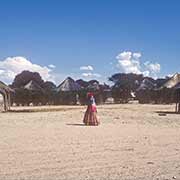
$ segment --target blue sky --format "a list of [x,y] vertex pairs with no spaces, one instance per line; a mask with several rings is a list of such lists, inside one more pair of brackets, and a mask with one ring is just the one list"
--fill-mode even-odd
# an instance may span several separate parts
[[[46,80],[55,80],[57,84],[67,76],[69,75],[75,78],[98,79],[105,82],[109,76],[118,72],[133,72],[142,73],[147,72],[151,75],[159,77],[174,73],[180,71],[180,22],[180,2],[177,0],[152,0],[150,1],[140,0],[47,0],[1,0],[0,11],[0,79],[10,83],[13,78],[23,67],[32,70],[39,70]],[[83,66],[90,66],[94,68],[90,70],[79,70]],[[139,53],[140,56],[134,58],[134,53]],[[49,68],[50,63],[57,67]],[[133,63],[128,65],[126,63]],[[19,61],[18,57],[21,57]],[[16,65],[18,66],[16,71]]]

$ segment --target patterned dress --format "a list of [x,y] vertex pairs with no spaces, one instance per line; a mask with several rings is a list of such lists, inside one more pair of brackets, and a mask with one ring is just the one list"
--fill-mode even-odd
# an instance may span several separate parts
[[97,110],[94,97],[92,95],[88,100],[88,106],[84,116],[83,123],[86,125],[95,126],[99,125],[99,121],[97,117]]

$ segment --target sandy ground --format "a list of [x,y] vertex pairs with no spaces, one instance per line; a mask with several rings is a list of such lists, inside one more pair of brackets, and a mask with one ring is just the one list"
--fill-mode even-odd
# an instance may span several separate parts
[[[98,114],[101,121],[101,125],[97,127],[88,127],[82,125],[82,121],[85,107],[75,106],[64,106],[31,108],[33,112],[29,112],[28,108],[24,108],[26,112],[18,112],[0,113],[0,180],[94,180],[151,180],[180,179],[180,115],[168,113],[166,116],[160,115],[155,111],[174,111],[174,105],[148,105],[128,104],[126,105],[108,105],[98,106]],[[17,112],[23,108],[15,108]]]

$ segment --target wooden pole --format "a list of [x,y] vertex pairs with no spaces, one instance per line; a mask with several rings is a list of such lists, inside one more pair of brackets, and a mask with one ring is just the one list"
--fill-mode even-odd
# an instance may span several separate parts
[[11,102],[10,92],[8,92],[7,96],[8,94],[8,110],[10,110]]
[[176,105],[177,103],[176,108],[176,112],[179,113],[180,113],[180,90],[178,88],[177,93],[177,101]]
[[5,94],[3,92],[2,96],[3,94],[3,108],[5,112]]
[[6,92],[5,95],[5,111],[8,111],[8,97]]
[[180,113],[180,102],[178,102],[177,112]]
[[4,111],[7,111],[7,97],[5,91],[3,94],[4,106]]

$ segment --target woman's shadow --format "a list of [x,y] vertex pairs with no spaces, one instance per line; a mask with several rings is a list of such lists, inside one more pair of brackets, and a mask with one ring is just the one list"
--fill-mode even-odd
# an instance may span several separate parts
[[85,126],[85,124],[82,124],[78,123],[80,124],[76,123],[69,123],[65,125],[72,126]]

